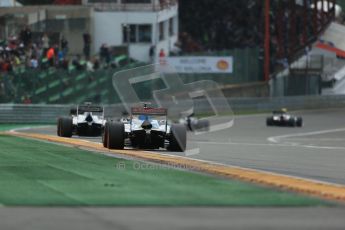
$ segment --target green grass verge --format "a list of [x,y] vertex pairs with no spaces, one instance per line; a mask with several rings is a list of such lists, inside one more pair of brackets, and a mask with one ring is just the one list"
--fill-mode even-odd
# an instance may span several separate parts
[[[72,206],[95,205],[103,206],[114,205],[126,206],[143,205],[166,205],[173,206],[184,205],[241,206],[304,206],[325,205],[329,204],[321,200],[259,186],[234,180],[229,180],[192,172],[173,169],[162,168],[157,165],[114,158],[74,148],[38,141],[3,135],[0,135],[0,204],[11,206],[24,206],[28,205],[39,206]],[[138,163],[146,168],[138,170]]]

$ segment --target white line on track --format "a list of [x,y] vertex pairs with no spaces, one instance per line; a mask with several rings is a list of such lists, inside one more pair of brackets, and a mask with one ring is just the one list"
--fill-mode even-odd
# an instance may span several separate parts
[[236,145],[253,146],[271,146],[280,147],[292,147],[292,145],[288,144],[281,144],[263,143],[249,143],[241,142],[243,143],[237,142],[223,142],[205,141],[195,141],[195,143],[199,144],[203,144],[220,145]]
[[284,138],[295,137],[301,137],[315,135],[331,133],[337,132],[341,132],[345,131],[345,128],[338,128],[340,129],[335,129],[325,130],[317,131],[302,133],[292,134],[276,136],[268,137],[267,140],[272,143],[280,143],[280,140]]
[[278,144],[262,143],[237,143],[231,142],[233,143],[219,142],[195,142],[198,144],[220,145],[234,145],[253,146],[259,146],[278,147],[287,147],[292,148],[290,147],[301,148],[311,148],[316,149],[335,150],[345,150],[345,147],[329,146],[324,146],[306,145],[302,145],[295,143],[287,143],[283,144],[276,143]]
[[15,128],[8,131],[12,132],[23,131],[33,129],[40,129],[52,127],[52,125],[43,125],[41,126],[27,126],[19,128]]

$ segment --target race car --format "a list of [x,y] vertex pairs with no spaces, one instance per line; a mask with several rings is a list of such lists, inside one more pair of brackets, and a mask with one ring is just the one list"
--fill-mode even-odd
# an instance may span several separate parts
[[185,125],[179,124],[172,124],[170,125],[167,119],[167,109],[163,108],[152,108],[145,105],[142,107],[135,107],[131,108],[131,112],[128,119],[121,119],[121,121],[110,121],[106,123],[103,138],[103,146],[110,149],[122,149],[126,146],[141,149],[154,149],[165,148],[170,151],[183,152],[186,148],[186,138],[187,138]]
[[288,114],[286,109],[280,109],[282,110],[274,111],[273,110],[272,116],[266,118],[266,125],[269,126],[279,126],[302,127],[303,125],[303,121],[302,117],[299,117]]
[[200,132],[205,131],[209,131],[209,121],[204,119],[199,119],[192,114],[192,115],[187,116],[180,119],[179,122],[181,124],[185,125],[188,131],[193,131],[191,132],[198,131]]
[[72,137],[72,135],[85,136],[101,136],[104,130],[104,126],[106,122],[104,118],[104,108],[101,106],[92,105],[91,103],[85,103],[85,104],[77,106],[77,108],[71,108],[69,117],[62,117],[58,118],[57,127],[57,135],[63,137]]

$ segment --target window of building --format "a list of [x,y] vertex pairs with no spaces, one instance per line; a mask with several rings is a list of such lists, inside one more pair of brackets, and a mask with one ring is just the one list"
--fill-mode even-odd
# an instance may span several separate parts
[[152,30],[152,29],[151,25],[139,25],[138,28],[138,42],[151,42]]
[[164,30],[164,22],[160,22],[159,25],[159,39],[160,41],[165,39]]
[[171,36],[175,35],[174,26],[174,18],[170,18],[169,21],[169,36]]
[[[151,43],[152,37],[152,26],[147,24],[145,25],[123,25],[123,42],[126,43],[130,42],[131,43]],[[128,38],[129,36],[129,40],[128,42]]]

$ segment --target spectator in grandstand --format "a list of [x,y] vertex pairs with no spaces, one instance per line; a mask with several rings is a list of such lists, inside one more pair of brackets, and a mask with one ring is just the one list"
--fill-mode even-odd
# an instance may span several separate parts
[[107,44],[103,43],[101,47],[100,48],[100,54],[101,62],[106,63],[106,65],[107,67],[111,59],[110,54],[109,48],[108,48]]
[[33,69],[37,69],[38,67],[38,61],[36,56],[34,54],[31,58],[30,63],[30,67]]
[[63,34],[60,42],[61,48],[61,49],[64,55],[66,56],[68,52],[68,42],[64,36]]
[[32,104],[32,101],[29,95],[25,95],[22,100],[22,103],[25,104]]
[[55,51],[54,47],[50,47],[47,52],[46,57],[48,60],[49,64],[51,67],[54,66],[55,56]]
[[44,56],[46,54],[49,48],[50,39],[49,38],[47,33],[44,33],[44,34],[41,39],[43,51]]
[[166,55],[164,49],[161,49],[159,53],[159,58],[163,58],[167,56]]
[[83,50],[85,57],[86,61],[87,60],[90,58],[90,54],[91,40],[91,35],[87,33],[84,33],[83,36],[84,46]]
[[25,27],[20,33],[20,39],[23,43],[23,44],[25,47],[26,48],[30,46],[32,39],[32,33],[29,27],[30,26],[25,26]]
[[94,70],[98,70],[100,67],[100,63],[98,58],[94,58],[93,64],[93,68]]
[[57,52],[57,57],[58,63],[56,64],[60,65],[63,61],[65,56],[64,52],[60,49],[58,49]]
[[85,68],[84,64],[83,66],[81,62],[81,57],[80,55],[76,55],[73,59],[72,61],[72,65],[78,70],[84,70]]
[[89,72],[94,72],[94,64],[91,60],[87,60],[86,65],[86,70]]
[[153,63],[154,61],[155,49],[155,45],[152,45],[149,50],[149,52],[150,62]]
[[5,87],[2,77],[4,76],[0,75],[0,103],[4,102],[1,100],[5,95]]

